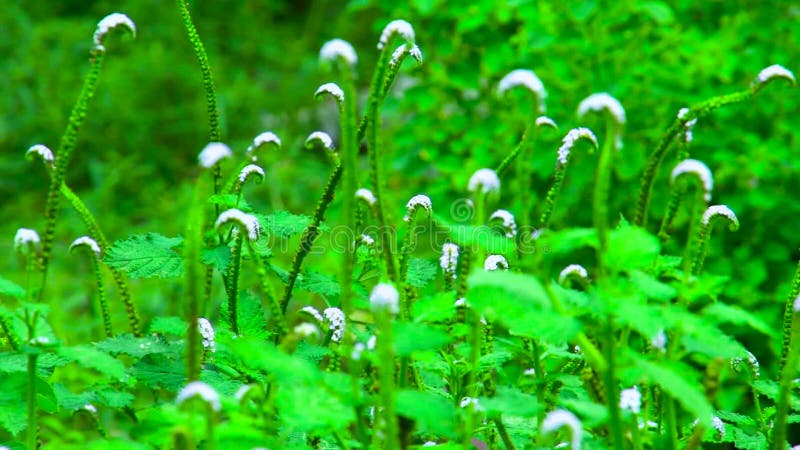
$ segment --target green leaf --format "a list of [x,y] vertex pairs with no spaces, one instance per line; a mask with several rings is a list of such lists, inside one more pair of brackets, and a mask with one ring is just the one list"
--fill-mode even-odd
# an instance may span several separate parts
[[413,302],[412,307],[412,316],[416,322],[441,322],[449,320],[455,316],[454,297],[452,293],[446,292],[430,296],[421,298]]
[[536,415],[541,408],[535,396],[523,392],[515,388],[507,386],[499,386],[494,397],[488,398],[484,397],[480,398],[480,404],[486,411],[487,415],[492,416],[501,414],[525,417],[532,417]]
[[204,248],[201,253],[201,259],[204,264],[210,265],[222,273],[226,273],[227,270],[231,261],[231,251],[229,247],[225,245],[221,245],[213,248]]
[[429,261],[418,258],[410,258],[406,278],[407,283],[412,286],[418,288],[422,288],[428,285],[436,276],[438,269],[437,265]]
[[[151,333],[181,337],[187,332],[187,324],[181,317],[156,317],[151,324],[149,329]],[[107,348],[106,351],[110,351]]]
[[103,261],[110,266],[124,271],[132,278],[150,278],[154,277],[163,278],[180,277],[183,273],[183,258],[171,249],[184,241],[180,237],[168,238],[156,233],[149,233],[145,235],[134,235],[125,240],[116,241],[108,251]]
[[296,215],[286,211],[278,211],[268,215],[256,215],[262,227],[262,231],[267,235],[285,239],[297,234],[303,232],[311,221],[311,217],[304,215]]
[[515,245],[514,241],[498,233],[490,227],[486,226],[477,226],[454,224],[448,224],[446,220],[439,216],[435,216],[436,224],[439,229],[443,228],[457,244],[469,247],[478,247],[488,253],[510,255],[515,253]]
[[403,322],[396,322],[394,325],[394,344],[395,350],[398,356],[408,356],[417,351],[437,350],[451,341],[451,337],[444,331],[432,326],[419,323]]
[[25,296],[25,290],[20,286],[13,282],[2,277],[0,277],[0,296],[7,296],[16,298],[20,299]]
[[745,431],[738,428],[733,428],[733,442],[736,449],[753,450],[761,450],[767,448],[767,439],[763,434],[758,432],[753,435],[748,435]]
[[223,207],[222,209],[230,209],[235,208],[248,213],[254,209],[247,203],[245,199],[236,194],[217,194],[210,197],[209,196],[208,203],[214,205],[219,205]]
[[709,305],[703,311],[703,315],[713,322],[718,324],[723,323],[731,323],[737,325],[745,325],[768,336],[773,337],[777,336],[776,331],[763,321],[751,313],[736,306],[729,305],[717,302]]
[[95,397],[94,393],[90,391],[77,394],[72,393],[67,387],[59,383],[54,383],[53,388],[60,408],[69,411],[75,411],[81,408],[85,405],[93,402]]
[[397,393],[396,402],[397,414],[415,422],[417,432],[451,438],[456,437],[456,411],[452,401],[434,393],[409,390],[402,390]]
[[478,269],[468,279],[469,289],[467,297],[469,303],[489,320],[504,325],[512,334],[555,342],[562,342],[570,339],[580,329],[580,324],[573,318],[561,315],[552,310],[546,293],[540,282],[533,276],[511,272],[501,271],[488,272]]
[[172,360],[164,358],[158,358],[161,360],[157,363],[142,361],[137,362],[131,369],[131,373],[141,384],[150,388],[160,388],[172,391],[178,391],[185,383],[185,377],[184,364],[179,360]]
[[638,6],[639,10],[648,15],[659,25],[666,25],[672,23],[674,20],[674,14],[671,8],[667,3],[660,1],[645,1]]
[[[24,430],[27,426],[27,400],[28,374],[0,374],[0,405],[4,405],[0,410],[0,425],[12,434],[16,434]],[[37,400],[40,410],[50,413],[56,413],[58,406],[56,395],[52,387],[44,380],[37,377],[35,383],[35,387],[37,394]]]
[[[266,328],[266,319],[264,315],[264,311],[261,304],[261,300],[248,291],[240,291],[237,307],[239,334],[264,339],[269,337],[270,333]],[[229,322],[228,303],[227,299],[220,308],[221,316],[221,322],[226,328],[231,329],[231,325]]]
[[298,277],[296,288],[323,296],[327,300],[332,303],[337,299],[340,293],[340,286],[336,279],[321,273],[313,271],[307,271]]
[[634,357],[636,367],[640,369],[648,382],[659,386],[674,399],[687,411],[694,417],[699,418],[706,426],[710,426],[710,421],[714,411],[711,405],[706,398],[699,382],[687,379],[687,375],[692,370],[685,366],[675,367],[678,363],[654,363],[640,357]]
[[667,301],[673,299],[677,294],[677,290],[673,287],[658,280],[650,275],[638,270],[632,270],[629,274],[630,280],[637,289],[648,298],[658,300]]
[[90,346],[77,346],[73,347],[61,347],[57,353],[62,356],[73,360],[83,367],[93,369],[102,374],[117,380],[122,380],[125,376],[125,367],[122,362],[113,357],[108,354]]
[[135,398],[133,394],[117,390],[105,389],[100,391],[96,392],[96,402],[111,408],[122,408],[131,406]]
[[650,267],[656,259],[660,250],[659,240],[644,229],[632,226],[622,226],[610,232],[609,239],[609,246],[605,256],[608,267],[615,271],[626,271],[646,267]]
[[125,354],[137,358],[141,358],[147,355],[154,354],[162,354],[170,351],[169,346],[159,339],[149,336],[147,337],[137,338],[129,334],[121,334],[95,344],[96,348],[110,354]]
[[572,228],[561,231],[546,233],[540,238],[540,245],[544,248],[555,254],[562,254],[571,253],[576,250],[582,248],[589,247],[593,248],[597,247],[597,234],[595,229],[591,228]]
[[[0,356],[0,372],[11,373],[18,373],[27,372],[27,355],[22,353],[2,353]],[[37,373],[43,376],[48,375],[54,367],[62,366],[71,362],[71,358],[66,358],[53,353],[41,353],[37,359]]]

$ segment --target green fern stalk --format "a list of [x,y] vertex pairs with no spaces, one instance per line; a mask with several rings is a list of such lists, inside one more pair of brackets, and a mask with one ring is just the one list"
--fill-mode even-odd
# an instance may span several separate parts
[[598,245],[597,249],[598,267],[601,274],[605,273],[605,255],[608,245],[608,232],[609,228],[608,219],[608,201],[611,178],[611,162],[615,148],[615,138],[618,134],[620,125],[609,115],[607,115],[606,122],[606,131],[604,143],[600,151],[597,166],[595,173],[595,184],[593,202],[593,221],[598,237]]
[[[393,344],[392,315],[387,309],[375,311],[375,317],[378,331],[377,350],[379,363],[378,372],[378,382],[380,399],[383,410],[381,415],[384,421],[383,426],[384,436],[382,445],[376,445],[375,448],[382,448],[388,450],[395,450],[399,449],[398,439],[399,431],[397,419],[395,412],[395,358]],[[373,433],[377,439],[379,433]]]
[[786,446],[789,406],[792,395],[793,386],[800,361],[800,301],[797,297],[792,304],[792,311],[790,341],[788,352],[781,368],[780,377],[780,387],[777,401],[771,445],[772,450],[783,450]]
[[382,103],[384,82],[390,55],[386,45],[380,54],[371,84],[366,116],[367,126],[367,141],[369,160],[370,181],[376,200],[376,215],[378,223],[381,246],[381,251],[384,256],[388,278],[396,284],[401,281],[398,268],[392,250],[391,234],[387,222],[385,203],[386,198],[383,193],[383,164],[380,109]]
[[288,332],[288,327],[283,313],[281,309],[280,304],[269,281],[267,268],[268,262],[266,258],[262,258],[256,251],[252,243],[248,240],[248,249],[250,256],[254,262],[261,285],[263,294],[266,296],[271,315],[277,326],[276,341],[277,341]]
[[231,251],[231,264],[228,271],[228,282],[226,283],[228,298],[228,310],[230,326],[234,335],[239,335],[238,320],[238,312],[239,282],[242,254],[243,241],[246,230],[239,228],[238,233],[235,234]]
[[[63,182],[60,189],[61,194],[67,199],[87,228],[89,235],[99,244],[102,249],[109,249],[110,245],[107,239],[94,216],[83,201]],[[133,301],[125,275],[114,267],[108,266],[110,272],[126,310],[132,334],[137,337],[141,337],[140,320],[135,302]]]
[[26,442],[29,449],[38,449],[37,440],[38,429],[37,420],[37,411],[38,407],[37,402],[36,381],[36,370],[38,354],[38,349],[33,350],[29,348],[27,358],[27,372],[28,380],[26,401],[27,403],[27,419]]
[[205,195],[202,181],[198,180],[194,190],[193,199],[189,211],[185,232],[184,254],[185,278],[185,287],[186,303],[188,307],[187,316],[188,327],[187,332],[187,344],[186,371],[189,382],[199,380],[202,352],[198,327],[203,270],[201,262],[201,250],[203,246],[204,203]]
[[639,196],[637,202],[633,223],[638,226],[647,227],[647,212],[649,205],[650,197],[657,172],[665,156],[674,140],[685,128],[685,123],[696,118],[701,118],[721,107],[728,105],[742,102],[749,99],[755,94],[750,89],[712,98],[691,107],[689,113],[683,118],[674,120],[662,137],[655,149],[648,157],[641,180]]
[[342,147],[344,155],[343,206],[347,229],[352,239],[347,241],[344,248],[345,260],[342,269],[342,281],[340,303],[341,308],[345,314],[351,313],[353,308],[352,301],[352,284],[355,261],[355,245],[350,245],[355,242],[356,233],[357,209],[355,194],[358,187],[358,156],[360,139],[356,135],[356,94],[354,74],[352,70],[344,70],[344,101],[342,106],[341,123],[341,133]]
[[42,250],[39,256],[38,268],[41,273],[41,280],[33,297],[40,301],[46,282],[49,260],[51,255],[60,205],[60,197],[59,193],[66,174],[66,170],[77,142],[77,136],[86,116],[89,102],[94,95],[99,75],[104,59],[104,52],[95,50],[91,54],[89,71],[85,79],[77,101],[72,110],[67,127],[61,138],[59,148],[55,156],[55,161],[51,176],[45,208],[45,219],[46,223],[42,245]]
[[334,169],[329,178],[322,195],[318,203],[311,221],[304,232],[300,240],[300,245],[292,263],[284,293],[280,303],[281,314],[285,315],[289,302],[291,299],[293,289],[300,272],[303,261],[311,250],[315,241],[319,234],[319,228],[327,210],[333,199],[335,188],[341,178],[343,170],[343,165],[338,160]]
[[113,337],[113,332],[110,314],[106,298],[100,266],[100,262],[97,257],[93,257],[92,261],[94,268],[94,272],[97,286],[98,296],[98,302],[100,306],[104,330],[106,337]]
[[781,368],[786,362],[791,340],[792,320],[794,313],[793,304],[794,306],[794,301],[800,294],[800,262],[799,260],[791,284],[791,289],[784,304],[783,325],[781,356]]

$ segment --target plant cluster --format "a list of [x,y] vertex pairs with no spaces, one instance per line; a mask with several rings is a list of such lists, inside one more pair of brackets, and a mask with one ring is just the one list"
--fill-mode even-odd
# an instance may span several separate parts
[[[181,236],[170,237],[154,232],[109,242],[93,212],[65,182],[68,166],[96,90],[112,29],[137,34],[132,19],[114,12],[98,22],[85,81],[56,152],[39,143],[26,152],[43,163],[48,178],[43,233],[21,227],[13,242],[26,277],[16,281],[0,278],[1,381],[0,438],[9,449],[73,443],[101,448],[470,448],[698,448],[729,442],[737,448],[786,448],[788,424],[800,420],[800,399],[793,393],[800,355],[800,264],[788,294],[780,331],[721,296],[721,278],[704,271],[705,259],[725,257],[709,251],[708,243],[720,222],[736,232],[740,222],[728,205],[713,202],[713,171],[692,155],[693,127],[720,107],[752,100],[766,86],[783,80],[795,85],[794,74],[778,64],[763,69],[746,89],[680,109],[647,160],[633,211],[608,211],[613,190],[613,166],[624,154],[625,108],[610,93],[593,93],[576,106],[579,123],[568,130],[557,125],[568,121],[545,116],[547,89],[533,71],[518,68],[501,79],[495,93],[514,109],[515,100],[528,103],[520,142],[500,162],[472,173],[461,200],[443,209],[422,192],[397,206],[385,184],[386,161],[382,107],[407,59],[424,63],[412,25],[403,20],[390,21],[378,38],[379,55],[365,102],[359,105],[358,54],[348,42],[337,38],[321,45],[320,69],[337,81],[322,84],[313,95],[336,102],[340,129],[311,132],[305,142],[308,151],[322,150],[330,164],[329,175],[311,215],[256,210],[246,199],[271,173],[263,155],[281,150],[282,140],[270,130],[257,135],[241,153],[223,143],[212,67],[185,0],[176,3],[200,66],[208,114],[208,144],[199,153],[190,202],[175,216],[185,222]],[[71,343],[54,332],[47,314],[59,303],[48,295],[48,274],[63,200],[82,219],[87,233],[69,247],[90,260],[95,284],[91,317],[99,340]],[[552,221],[575,149],[593,154],[594,168],[590,226],[554,227]],[[141,317],[128,279],[181,280],[173,298],[183,313],[173,317]],[[764,374],[755,355],[726,326],[733,324],[782,342],[777,369]],[[541,206],[530,201],[531,159],[548,157],[554,165],[553,180]],[[110,277],[127,316],[128,329],[115,328],[106,278]],[[650,197],[655,189],[670,193],[660,224],[651,224]],[[337,262],[338,275],[315,270],[308,260],[319,255]],[[752,400],[731,409],[720,392],[744,390]],[[540,144],[543,133],[564,135],[560,146],[551,152]],[[684,236],[674,219],[681,208],[689,212]],[[656,176],[664,167],[671,168],[670,185],[659,186]],[[78,380],[59,376],[66,366],[79,368]],[[329,214],[332,205],[341,203],[341,213]],[[288,267],[278,256],[292,254]]]

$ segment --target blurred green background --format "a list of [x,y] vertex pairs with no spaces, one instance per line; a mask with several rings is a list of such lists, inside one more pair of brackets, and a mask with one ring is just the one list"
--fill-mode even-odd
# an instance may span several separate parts
[[[395,17],[411,21],[426,60],[419,69],[408,61],[384,109],[385,140],[391,162],[386,175],[397,220],[407,199],[418,192],[430,195],[438,212],[445,215],[451,203],[465,195],[467,179],[479,167],[494,167],[518,142],[530,105],[522,95],[508,103],[495,96],[498,79],[514,68],[534,69],[548,90],[547,114],[562,126],[558,133],[545,133],[529,161],[537,177],[530,191],[538,204],[546,192],[560,139],[569,128],[583,124],[602,132],[595,118],[579,124],[575,112],[578,102],[593,92],[607,91],[620,100],[628,112],[623,148],[617,157],[611,210],[631,218],[644,160],[680,108],[715,95],[744,89],[763,67],[775,63],[800,71],[800,4],[784,1],[507,1],[263,1],[191,1],[193,17],[209,54],[218,90],[223,140],[240,153],[257,133],[272,129],[283,139],[284,147],[265,162],[269,180],[247,194],[258,209],[310,214],[329,172],[323,155],[301,148],[308,132],[321,128],[335,135],[339,125],[334,105],[314,102],[314,89],[332,78],[318,67],[317,52],[325,41],[338,36],[352,42],[359,54],[359,87],[365,95],[377,54],[376,45],[381,28]],[[20,282],[23,271],[13,256],[13,234],[18,227],[42,228],[47,183],[44,168],[22,157],[30,145],[42,142],[55,150],[86,71],[96,21],[114,10],[128,14],[139,27],[136,40],[112,35],[98,89],[68,173],[68,182],[95,212],[111,241],[151,230],[171,237],[182,232],[190,182],[199,174],[195,156],[207,142],[206,109],[198,66],[173,1],[44,1],[4,0],[0,13],[0,252],[0,274]],[[723,293],[775,325],[800,246],[799,159],[800,91],[775,82],[751,103],[725,108],[696,124],[692,154],[707,163],[715,175],[714,202],[729,204],[743,225],[739,233],[717,233],[712,239],[707,265],[709,272],[731,277]],[[84,232],[75,214],[65,207],[48,293],[69,305],[78,304],[91,290],[91,276],[65,249],[70,241]],[[591,184],[595,157],[576,152],[553,223],[555,228],[590,225]],[[147,316],[160,312],[177,291],[155,281],[134,281],[134,291]],[[668,175],[675,162],[671,153],[660,172],[651,209],[651,225],[658,222],[667,198]],[[751,348],[762,360],[769,353],[766,343]],[[677,219],[678,239],[684,239],[685,216]],[[497,207],[515,208],[504,196]]]

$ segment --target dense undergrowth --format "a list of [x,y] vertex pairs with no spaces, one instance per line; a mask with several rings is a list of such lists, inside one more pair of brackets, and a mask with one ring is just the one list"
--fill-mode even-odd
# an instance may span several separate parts
[[[394,169],[390,143],[408,133],[383,124],[399,118],[382,111],[396,81],[425,61],[410,23],[392,20],[378,36],[378,55],[368,81],[361,80],[357,51],[344,40],[320,42],[319,71],[331,81],[307,93],[339,112],[335,129],[308,132],[304,151],[324,162],[317,204],[291,211],[249,202],[262,190],[276,190],[270,162],[287,147],[273,131],[258,133],[246,149],[224,145],[213,67],[184,0],[176,8],[197,58],[207,112],[207,142],[192,165],[185,203],[171,207],[181,233],[149,232],[112,240],[103,233],[103,218],[69,186],[68,170],[83,124],[91,116],[105,61],[140,31],[126,15],[112,13],[98,24],[83,85],[57,149],[35,144],[28,151],[32,172],[45,179],[42,229],[20,228],[14,240],[19,269],[0,278],[2,349],[0,356],[0,437],[9,448],[413,448],[427,446],[442,448],[786,448],[790,424],[800,421],[800,404],[793,391],[800,357],[800,268],[783,296],[783,316],[769,319],[748,308],[747,300],[725,295],[728,278],[705,268],[707,261],[726,258],[725,236],[741,227],[738,217],[714,191],[714,172],[695,155],[695,126],[736,104],[754,104],[769,91],[790,89],[795,75],[774,64],[735,84],[739,89],[680,108],[640,166],[638,190],[621,189],[615,184],[625,173],[629,118],[622,104],[608,93],[593,93],[572,107],[578,114],[552,118],[543,114],[554,96],[532,70],[518,69],[499,77],[490,92],[516,129],[519,141],[477,171],[469,170],[452,201],[433,201],[423,186],[403,205],[385,179]],[[83,261],[70,278],[88,292],[87,312],[80,320],[60,314],[53,271],[66,269],[54,260]],[[70,255],[54,251],[65,206],[81,220],[86,236],[72,242]],[[164,286],[167,313],[142,312],[139,280]],[[554,168],[545,190],[532,193],[535,162]],[[753,352],[754,337],[775,354],[762,368]],[[587,186],[580,194],[568,180],[580,174]],[[85,337],[69,331],[78,320],[84,323]],[[413,116],[402,126],[416,127]]]

